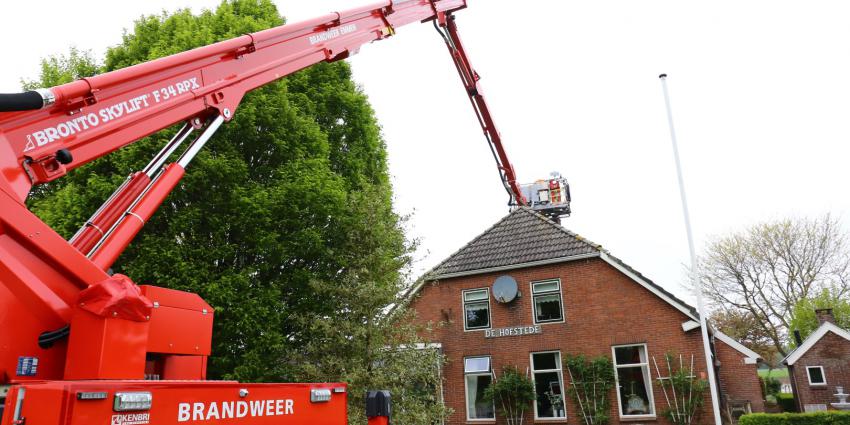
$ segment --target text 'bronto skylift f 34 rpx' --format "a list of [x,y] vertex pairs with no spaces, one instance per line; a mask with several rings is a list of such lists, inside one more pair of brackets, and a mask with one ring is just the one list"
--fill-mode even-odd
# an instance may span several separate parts
[[[0,96],[0,370],[0,425],[125,424],[347,424],[347,387],[344,383],[300,384],[246,384],[230,381],[206,381],[206,365],[211,347],[214,310],[195,294],[147,285],[137,286],[130,278],[108,270],[179,181],[193,158],[221,125],[233,119],[245,93],[319,62],[345,59],[367,43],[393,36],[397,27],[415,22],[432,22],[444,39],[486,136],[513,205],[530,205],[554,217],[569,214],[569,192],[565,179],[554,178],[520,188],[457,31],[453,13],[466,7],[466,0],[411,0],[384,2],[261,31],[145,63],[51,88]],[[25,202],[33,186],[56,180],[71,170],[179,122],[185,124],[144,169],[130,175],[69,242],[26,209]],[[373,391],[366,401],[370,425],[389,424],[389,395]]]

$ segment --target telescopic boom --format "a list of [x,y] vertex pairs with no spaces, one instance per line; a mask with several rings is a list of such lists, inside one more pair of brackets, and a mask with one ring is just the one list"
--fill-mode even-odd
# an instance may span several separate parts
[[[105,320],[146,321],[157,323],[166,318],[153,312],[151,296],[163,288],[137,286],[125,276],[106,273],[180,180],[194,157],[220,126],[234,118],[245,93],[316,63],[338,61],[356,53],[364,44],[392,36],[398,27],[415,22],[433,21],[444,39],[496,160],[501,178],[515,205],[526,204],[474,71],[458,34],[453,13],[466,7],[466,0],[401,0],[385,1],[247,35],[55,87],[20,94],[0,95],[0,312],[0,327],[10,331],[0,333],[0,385],[14,380],[74,379],[140,379],[145,368],[145,357],[198,356],[205,362],[209,351],[210,315],[194,323],[168,323],[172,327],[188,326],[202,331],[185,331],[200,339],[187,353],[178,349],[159,351],[165,345],[158,326],[116,329],[104,326]],[[68,242],[25,208],[25,202],[33,186],[50,182],[83,165],[163,129],[182,122],[182,128],[143,169],[132,174]],[[42,359],[38,373],[18,375],[21,357]],[[212,312],[199,297],[189,293],[198,311]],[[131,338],[148,344],[117,350]],[[202,379],[203,372],[179,375]],[[97,335],[86,335],[89,329],[97,329]]]

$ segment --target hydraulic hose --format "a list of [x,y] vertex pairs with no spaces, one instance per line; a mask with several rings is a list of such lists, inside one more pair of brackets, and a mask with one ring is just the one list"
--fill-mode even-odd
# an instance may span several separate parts
[[56,100],[51,90],[45,89],[38,89],[22,93],[0,94],[0,112],[10,112],[36,110],[52,105]]
[[53,346],[53,344],[64,338],[68,337],[70,333],[70,325],[66,325],[56,330],[44,332],[38,336],[38,343],[39,347],[43,349],[47,349]]

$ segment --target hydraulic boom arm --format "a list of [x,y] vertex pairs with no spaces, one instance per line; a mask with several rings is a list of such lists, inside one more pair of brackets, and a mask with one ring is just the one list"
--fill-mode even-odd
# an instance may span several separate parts
[[[154,287],[136,288],[128,278],[106,272],[170,192],[176,187],[190,162],[221,124],[232,119],[245,93],[319,62],[341,60],[357,52],[362,45],[394,35],[396,28],[414,22],[433,20],[466,7],[466,0],[387,0],[370,5],[257,32],[178,54],[54,87],[21,94],[0,95],[0,312],[0,327],[8,331],[0,332],[0,386],[12,380],[77,379],[140,379],[145,368],[145,346],[131,345],[147,342],[148,364],[153,352],[175,357],[183,371],[191,358],[203,358],[203,363],[191,363],[195,373],[183,373],[176,376],[201,380],[209,347],[209,331],[212,321],[208,306],[194,294],[173,295],[176,303],[204,312],[194,324],[180,323],[203,330],[182,332],[198,340],[185,352],[164,339],[157,329],[170,331],[175,324],[159,325],[165,316],[152,310],[152,295],[166,293]],[[185,125],[146,167],[130,176],[69,242],[28,211],[24,203],[33,185],[54,181],[69,171],[178,122]],[[23,359],[42,359],[37,374],[16,374]],[[150,328],[109,328],[106,324],[114,322],[150,321]],[[181,151],[178,161],[169,160]]]
[[528,201],[523,194],[517,181],[515,172],[502,143],[501,137],[488,106],[479,83],[480,77],[477,72],[473,69],[457,30],[457,26],[453,15],[440,12],[437,19],[433,21],[435,27],[444,40],[466,90],[475,113],[498,167],[500,178],[510,197],[510,205],[528,205]]
[[23,201],[32,185],[54,180],[68,171],[173,124],[217,114],[229,122],[246,92],[316,63],[343,59],[357,52],[362,45],[392,35],[397,27],[414,22],[435,19],[438,14],[450,13],[465,7],[465,0],[408,0],[392,2],[387,1],[243,36],[167,57],[40,91],[41,102],[35,93],[22,94],[20,99],[0,99],[0,108],[20,110],[19,106],[40,107],[40,111],[0,114],[0,170],[4,177],[0,182],[3,187]]
[[[514,206],[528,204],[521,191],[473,69],[459,37],[452,13],[466,7],[466,0],[386,0],[379,3],[262,31],[55,87],[20,94],[0,95],[0,329],[0,389],[9,382],[98,379],[140,379],[148,373],[164,379],[204,379],[213,323],[211,308],[196,295],[154,287],[137,287],[128,277],[107,273],[115,261],[181,179],[187,166],[220,126],[233,118],[245,93],[314,64],[345,59],[367,43],[394,35],[396,28],[414,22],[433,21],[445,41],[498,166],[500,176]],[[163,129],[182,122],[183,126],[144,169],[132,174],[68,242],[26,209],[25,202],[33,186],[50,182],[87,163]],[[161,308],[157,300],[173,303],[173,310]]]
[[[207,360],[211,352],[213,309],[197,295],[154,286],[137,285],[124,275],[110,273],[111,266],[182,178],[188,165],[220,126],[233,118],[245,93],[314,64],[345,59],[367,43],[392,36],[400,25],[432,20],[445,41],[498,166],[500,177],[514,205],[527,205],[478,82],[459,37],[452,13],[466,7],[466,0],[387,0],[371,5],[274,28],[55,87],[18,94],[0,94],[0,364],[0,425],[104,423],[178,423],[238,418],[241,424],[309,423],[320,425],[344,425],[346,420],[346,384],[245,384],[229,381],[205,381]],[[165,128],[182,123],[182,127],[145,168],[132,174],[68,242],[25,208],[32,186],[53,181],[74,169]],[[367,414],[370,425],[389,424],[389,395],[374,393]]]

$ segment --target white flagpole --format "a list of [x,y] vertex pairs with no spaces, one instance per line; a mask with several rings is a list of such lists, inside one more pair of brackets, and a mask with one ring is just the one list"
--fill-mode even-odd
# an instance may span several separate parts
[[668,121],[672,143],[674,157],[677,173],[683,212],[691,260],[691,278],[697,300],[701,331],[705,356],[715,424],[721,425],[719,398],[715,377],[715,372],[710,348],[702,290],[698,272],[698,262],[694,244],[687,199],[673,120],[666,80],[667,74],[661,74],[659,77],[661,81],[667,113]]

